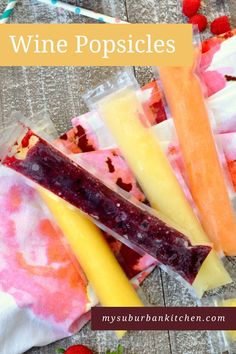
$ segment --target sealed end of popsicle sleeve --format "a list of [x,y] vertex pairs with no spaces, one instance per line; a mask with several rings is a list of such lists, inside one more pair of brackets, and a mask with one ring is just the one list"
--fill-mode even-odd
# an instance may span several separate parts
[[[208,331],[209,343],[212,350],[212,354],[220,353],[235,354],[236,350],[236,330],[233,329],[231,330]],[[204,298],[201,302],[201,306],[212,307],[212,306],[216,307],[220,307],[235,308],[236,306],[236,295],[235,291],[226,290],[223,295],[209,296]],[[233,319],[231,323],[234,323]],[[217,347],[218,351],[215,351]],[[221,321],[224,322],[224,320]]]
[[0,127],[0,157],[1,161],[14,150],[15,152],[14,146],[16,147],[26,134],[29,129],[31,129],[44,138],[48,141],[52,141],[57,137],[57,133],[55,128],[53,124],[46,111],[41,111],[34,115],[30,118],[26,118],[21,112],[13,112],[10,117],[10,123],[3,123]]
[[42,110],[32,115],[31,117],[27,118],[21,113],[19,112],[13,112],[11,116],[11,121],[15,122],[19,121],[20,122],[31,129],[45,139],[50,142],[51,142],[58,137],[58,134],[54,124],[51,119],[47,111],[46,110]]
[[[94,89],[89,91],[84,97],[85,100],[90,110],[96,110],[99,115],[105,124],[104,129],[109,128],[107,122],[105,122],[103,109],[103,102],[108,103],[111,107],[111,112],[112,116],[117,122],[121,122],[122,119],[124,119],[125,115],[129,114],[129,109],[132,110],[135,116],[137,114],[138,119],[142,125],[146,128],[151,128],[151,117],[153,116],[153,112],[144,96],[144,93],[141,89],[135,77],[132,72],[125,70],[121,71],[103,84]],[[119,100],[120,103],[127,104],[127,100],[131,100],[128,111],[125,107],[122,113],[116,109],[113,109],[113,100]]]
[[97,102],[101,100],[103,98],[113,93],[123,89],[126,88],[132,88],[137,90],[141,89],[140,88],[135,78],[131,69],[125,69],[121,71],[120,71],[102,84],[90,90],[86,93],[83,96],[84,99],[86,103],[90,110],[98,109],[97,108]]

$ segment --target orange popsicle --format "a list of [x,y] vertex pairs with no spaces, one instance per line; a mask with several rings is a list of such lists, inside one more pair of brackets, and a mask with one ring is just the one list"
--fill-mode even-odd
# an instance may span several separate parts
[[216,251],[223,251],[228,255],[236,255],[236,221],[234,216],[233,209],[228,194],[222,168],[220,164],[205,104],[200,81],[198,77],[195,73],[194,67],[164,67],[159,69],[160,76],[171,113],[173,117],[178,137],[184,160],[190,188],[194,200],[199,211],[200,217],[204,228],[209,237],[213,241]]

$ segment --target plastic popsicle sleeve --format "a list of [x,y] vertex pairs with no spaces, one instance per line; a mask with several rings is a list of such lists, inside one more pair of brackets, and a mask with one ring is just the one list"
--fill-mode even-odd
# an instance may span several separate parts
[[[221,330],[217,331],[208,331],[209,340],[212,350],[212,354],[220,354],[224,353],[233,354],[236,352],[236,330]],[[227,292],[223,295],[209,296],[202,300],[202,306],[213,307],[211,306],[220,307],[236,307],[236,293],[233,291],[225,291]]]
[[[231,330],[227,331],[221,331],[222,336],[224,341],[225,347],[224,349],[229,350],[229,352],[234,352],[235,354],[236,348],[236,330]],[[231,294],[228,298],[220,299],[216,300],[216,304],[217,306],[226,307],[236,307],[236,298],[235,294]]]
[[230,256],[236,255],[236,222],[226,185],[223,170],[218,157],[216,146],[210,124],[207,109],[205,103],[200,80],[197,74],[197,64],[199,53],[196,49],[192,67],[159,67],[159,73],[164,91],[175,125],[184,161],[190,189],[191,193],[200,215],[201,222],[208,236],[213,243],[216,250]]
[[[43,188],[39,188],[39,192],[42,198],[54,217],[58,225],[61,229],[93,288],[98,298],[101,305],[107,307],[138,307],[143,306],[142,302],[120,266],[98,227],[88,218],[76,208],[72,208],[70,204]],[[124,335],[126,331],[116,331],[117,337],[120,338]]]
[[[122,153],[137,179],[150,203],[152,207],[159,211],[180,228],[183,233],[188,236],[193,244],[202,244],[210,242],[187,200],[176,178],[168,161],[161,148],[156,136],[152,132],[139,99],[139,86],[133,75],[129,72],[123,71],[105,83],[90,91],[85,95],[85,99],[90,108],[98,111],[109,129]],[[224,285],[232,281],[217,255],[213,250],[204,263],[194,283],[194,287],[198,295],[201,297],[204,291]]]
[[120,191],[113,190],[94,175],[79,165],[75,163],[46,141],[40,137],[22,122],[17,122],[16,126],[10,131],[11,144],[2,136],[1,143],[5,156],[1,153],[0,157],[3,164],[20,173],[32,181],[45,188],[66,201],[86,214],[100,227],[118,239],[131,242],[143,252],[147,252],[166,268],[175,272],[189,284],[193,283],[204,261],[211,250],[210,246],[204,245],[192,246],[188,239],[182,233],[168,225],[161,216],[151,209],[131,199],[129,194],[125,197]]
[[[49,209],[58,225],[63,232],[71,248],[93,288],[102,306],[108,307],[112,306],[117,307],[136,307],[143,306],[142,301],[120,266],[98,227],[88,218],[77,209],[72,207],[67,203],[44,188],[38,187],[38,192]],[[24,122],[31,124],[49,139],[54,140],[57,134],[51,121],[45,112],[41,112],[33,117],[31,120],[23,119]],[[12,115],[12,120],[22,119],[22,115],[17,112]],[[115,331],[118,338],[122,337],[126,331]]]

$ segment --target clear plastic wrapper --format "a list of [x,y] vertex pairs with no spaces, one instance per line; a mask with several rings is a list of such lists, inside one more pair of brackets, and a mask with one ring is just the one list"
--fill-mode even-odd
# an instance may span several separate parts
[[159,68],[159,73],[170,110],[174,121],[187,174],[189,187],[195,203],[198,209],[202,224],[207,234],[214,244],[215,249],[219,252],[223,252],[227,255],[236,255],[236,222],[227,189],[224,173],[220,163],[204,99],[203,91],[200,80],[197,74],[197,68],[199,53],[196,49],[193,63],[191,67],[163,67]]
[[[90,172],[81,166],[76,164],[30,129],[28,125],[18,121],[14,127],[8,129],[8,138],[1,137],[1,159],[2,163],[27,177],[32,181],[37,183],[81,210],[91,217],[96,224],[124,242],[130,242],[136,249],[150,254],[166,267],[177,273],[191,285],[194,281],[202,264],[211,250],[211,246],[192,246],[188,239],[180,232],[167,225],[165,218],[157,214],[152,210],[133,200],[130,196],[113,190]],[[9,137],[11,137],[11,142],[9,145]]]
[[[35,184],[27,183],[27,179],[14,171],[1,165],[0,170],[0,199],[1,203],[0,220],[0,237],[2,244],[0,252],[1,273],[0,292],[1,304],[0,327],[5,329],[0,335],[1,350],[11,354],[24,352],[31,347],[46,344],[79,331],[90,318],[90,307],[97,305],[98,299],[91,286],[91,279],[85,276],[81,268],[81,263],[78,263],[66,240],[52,215],[40,197]],[[149,256],[142,257],[110,236],[103,235],[124,271],[136,289],[154,268],[153,264],[154,260]],[[112,283],[99,271],[100,267],[90,263],[94,276],[100,287],[110,292],[109,300],[115,307],[119,300],[128,302],[130,306],[134,306],[133,298],[127,295],[116,276],[121,272],[115,272]],[[44,123],[39,125],[39,129],[43,135],[46,129],[48,138],[56,134],[54,127],[48,119],[45,111],[35,115],[34,121]],[[67,212],[65,217],[67,228],[66,232],[75,235],[77,246],[77,236],[81,237],[84,230],[80,225],[75,228]],[[98,246],[94,245],[96,250],[93,257],[96,262],[102,261],[104,265],[104,255]],[[88,237],[93,237],[92,230],[96,232],[96,227],[89,221],[92,226]],[[53,204],[62,204],[63,201],[58,198],[53,198]],[[89,158],[90,163],[98,160],[94,155]],[[106,276],[113,271],[109,266],[109,272],[103,266]],[[21,320],[21,326],[15,326],[15,321]],[[15,113],[10,120],[20,116],[21,114]],[[138,289],[139,297],[142,290]],[[89,261],[88,253],[85,259]],[[35,330],[38,336],[33,335]],[[81,220],[76,216],[77,222]],[[67,152],[72,154],[72,149]],[[146,299],[144,304],[148,306]],[[71,207],[68,212],[72,212]],[[142,300],[146,297],[142,295]]]
[[[211,350],[212,354],[236,354],[236,330],[222,330],[220,331],[208,331],[209,341],[211,346]],[[220,295],[211,297],[207,297],[203,302],[203,306],[227,307],[236,307],[236,292],[225,291],[225,295]],[[234,320],[232,317],[232,323]]]
[[[102,85],[89,92],[85,97],[89,107],[93,110],[97,110],[116,141],[119,148],[127,163],[133,172],[152,207],[159,211],[175,224],[179,226],[184,234],[188,237],[193,244],[201,244],[209,242],[209,241],[180,186],[170,164],[153,132],[147,115],[139,99],[140,95],[139,87],[134,77],[130,72],[123,71]],[[217,287],[230,282],[230,278],[216,254],[212,252],[206,261],[199,275],[195,289],[200,297],[207,290]],[[218,271],[216,276],[215,272],[216,268]]]
[[[87,278],[95,292],[99,302],[103,306],[142,306],[142,303],[129,281],[116,258],[105,239],[101,231],[82,213],[78,210],[72,208],[60,198],[55,198],[55,196],[44,189],[38,187],[38,191],[64,235],[72,250],[79,262]],[[29,119],[23,118],[19,111],[12,115],[11,120],[21,121],[23,125],[27,124],[38,131],[42,135],[49,140],[53,140],[53,146],[55,143],[54,139],[56,134],[53,123],[49,118],[46,112],[41,112]],[[126,331],[117,331],[117,336],[121,338]],[[86,236],[88,242],[83,242]]]
[[[87,102],[91,109],[97,109],[101,117],[117,143],[118,147],[136,177],[152,207],[156,209],[181,226],[187,233],[192,234],[192,242],[208,242],[207,238],[191,208],[185,197],[183,192],[175,176],[168,160],[163,152],[156,136],[151,129],[151,125],[143,106],[139,100],[140,93],[139,86],[133,75],[128,72],[123,71],[102,85],[89,92],[86,97]],[[201,234],[201,241],[198,240]]]

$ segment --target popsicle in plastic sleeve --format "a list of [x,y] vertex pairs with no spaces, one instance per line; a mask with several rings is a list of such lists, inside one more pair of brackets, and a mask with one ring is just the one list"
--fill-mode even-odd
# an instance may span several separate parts
[[216,250],[223,252],[227,255],[236,255],[236,222],[231,203],[228,194],[225,180],[223,170],[218,157],[216,146],[210,124],[200,81],[196,73],[197,54],[196,53],[192,67],[163,67],[159,68],[160,77],[166,97],[175,125],[187,173],[190,190],[199,212],[202,224],[207,234],[214,244]]
[[[131,307],[143,306],[142,301],[119,264],[114,254],[106,241],[102,232],[88,217],[77,209],[72,207],[62,199],[57,197],[45,188],[38,187],[37,190],[41,196],[64,235],[71,249],[76,257],[95,293],[99,302],[103,306],[108,307],[112,306]],[[46,112],[42,111],[34,116],[30,121],[30,124],[48,139],[53,141],[55,145],[54,137],[58,135],[53,124],[48,116]],[[11,118],[13,120],[22,119],[22,115],[16,111]],[[122,337],[126,331],[116,331],[118,338]],[[29,122],[29,120],[23,118],[24,120]]]
[[160,264],[177,273],[190,284],[193,283],[204,261],[211,250],[210,246],[206,245],[192,246],[187,237],[166,223],[166,219],[140,203],[136,202],[129,195],[123,196],[121,192],[115,191],[89,171],[71,160],[45,140],[31,130],[28,126],[21,122],[17,122],[13,129],[9,128],[6,135],[1,138],[1,159],[2,163],[16,171],[63,199],[89,216],[97,225],[125,243],[131,244],[141,252],[146,252],[153,256]]
[[[143,305],[138,295],[126,276],[111,250],[102,233],[95,224],[76,208],[72,208],[68,203],[41,187],[39,191],[42,198],[48,207],[64,234],[80,264],[92,286],[102,306],[126,307],[139,307]],[[121,338],[126,331],[116,331],[117,336]]]
[[[230,331],[224,331],[224,334],[225,338],[230,345],[234,347],[234,350],[236,350],[236,330],[232,330]],[[236,298],[232,298],[234,297],[223,300],[218,303],[219,306],[228,307],[236,307]]]
[[[214,352],[233,354],[236,352],[236,330],[233,329],[231,330],[208,331],[209,338],[212,349],[212,353]],[[231,290],[232,291],[225,291],[223,295],[219,295],[211,297],[206,297],[205,301],[203,302],[204,306],[211,306],[213,305],[220,308],[224,307],[231,308],[236,308],[236,296],[235,292]],[[231,323],[234,323],[233,318]],[[224,322],[224,319],[220,321]],[[220,316],[223,317],[225,316]]]
[[[157,138],[152,131],[138,98],[138,85],[134,78],[129,72],[123,71],[112,79],[88,93],[85,97],[91,109],[97,109],[115,139],[117,144],[131,169],[136,177],[152,207],[159,211],[175,223],[180,226],[182,231],[186,234],[193,244],[200,244],[209,242],[209,241],[199,222],[185,196],[175,176],[167,158],[163,152]],[[197,288],[200,297],[205,290],[217,287],[230,282],[230,278],[216,254],[213,251],[208,257],[199,275]]]

